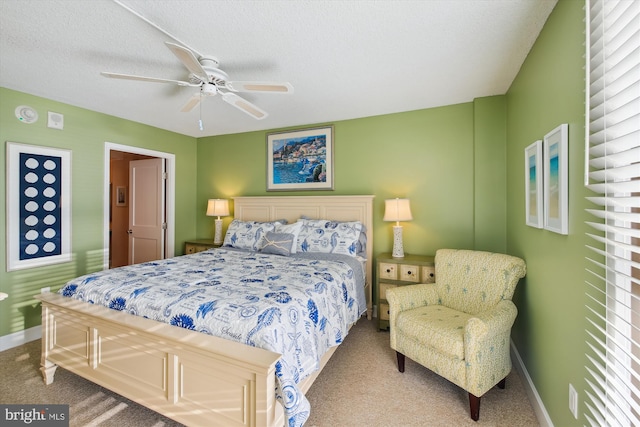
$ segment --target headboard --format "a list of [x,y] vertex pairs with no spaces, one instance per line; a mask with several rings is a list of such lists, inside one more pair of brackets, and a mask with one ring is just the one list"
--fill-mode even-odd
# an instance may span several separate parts
[[367,300],[367,317],[371,319],[372,295],[373,233],[373,195],[348,195],[343,196],[272,196],[234,197],[234,218],[242,220],[269,221],[280,219],[285,219],[291,222],[297,221],[302,215],[312,219],[327,219],[341,221],[360,221],[366,226],[367,242],[366,254],[367,258],[366,272]]

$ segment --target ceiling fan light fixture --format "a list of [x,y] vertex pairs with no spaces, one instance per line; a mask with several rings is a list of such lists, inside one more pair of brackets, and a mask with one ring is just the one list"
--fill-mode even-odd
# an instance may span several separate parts
[[215,96],[218,92],[216,85],[212,84],[203,84],[201,87],[201,94],[204,96]]

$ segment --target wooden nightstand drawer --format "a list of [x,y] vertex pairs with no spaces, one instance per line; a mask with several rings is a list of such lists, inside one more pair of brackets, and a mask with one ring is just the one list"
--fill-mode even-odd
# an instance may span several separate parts
[[390,289],[395,288],[399,285],[396,284],[386,283],[381,282],[380,284],[379,282],[379,298],[382,300],[386,300],[386,293],[387,289]]
[[402,258],[395,258],[389,253],[381,253],[376,260],[376,286],[374,295],[377,313],[379,329],[388,329],[389,325],[389,304],[386,298],[386,290],[419,283],[433,283],[435,280],[434,256],[430,256],[409,254]]
[[435,283],[435,266],[423,266],[421,272],[421,282],[424,283]]
[[407,281],[415,282],[419,282],[419,267],[415,265],[400,264],[400,280]]
[[201,252],[211,248],[213,246],[208,246],[196,245],[188,244],[184,247],[186,247],[185,253],[190,254]]
[[397,271],[398,264],[386,263],[382,263],[382,261],[379,265],[379,278],[383,279],[396,280],[398,276]]
[[221,245],[215,245],[212,240],[203,239],[199,240],[185,241],[185,248],[184,250],[185,254],[193,254],[207,250],[215,247],[219,247]]
[[380,308],[379,319],[388,321],[389,319],[389,305],[387,304],[382,303],[381,305],[380,303]]

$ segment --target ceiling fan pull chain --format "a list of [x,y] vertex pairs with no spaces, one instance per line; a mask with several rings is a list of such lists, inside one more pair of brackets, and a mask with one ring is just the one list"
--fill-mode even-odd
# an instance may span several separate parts
[[[199,127],[200,131],[202,131],[204,130],[203,126],[202,117],[202,99],[200,99],[199,108],[199,116],[200,114],[199,121]],[[200,98],[202,98],[202,92],[200,92]]]

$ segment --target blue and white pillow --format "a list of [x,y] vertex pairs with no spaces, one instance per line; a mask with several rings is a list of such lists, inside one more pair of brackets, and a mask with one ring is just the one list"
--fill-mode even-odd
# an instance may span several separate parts
[[338,222],[340,221],[321,220],[301,219],[302,225],[298,238],[297,247],[297,251],[302,252],[336,253],[352,256],[357,256],[361,249],[361,243],[360,238],[364,228],[363,224],[358,221]]
[[262,247],[262,240],[267,233],[274,231],[279,222],[270,222],[242,221],[235,218],[229,226],[225,235],[223,246],[256,251]]

